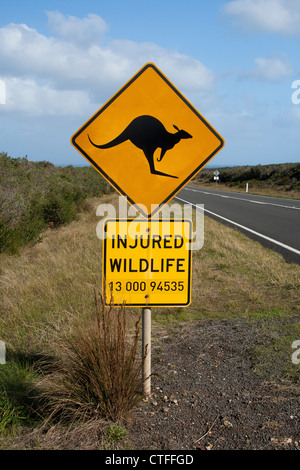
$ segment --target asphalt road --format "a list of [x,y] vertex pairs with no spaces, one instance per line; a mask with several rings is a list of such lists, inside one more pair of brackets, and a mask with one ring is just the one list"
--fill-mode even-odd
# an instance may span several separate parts
[[203,188],[198,188],[188,185],[175,196],[175,199],[182,203],[190,203],[195,207],[198,205],[204,205],[205,214],[224,224],[235,228],[243,232],[244,234],[266,246],[280,253],[287,262],[300,264],[300,200],[287,199],[253,195],[248,193],[236,193]]

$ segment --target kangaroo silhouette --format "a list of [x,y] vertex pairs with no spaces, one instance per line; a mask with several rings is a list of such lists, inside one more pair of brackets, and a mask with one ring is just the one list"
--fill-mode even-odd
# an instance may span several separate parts
[[154,164],[154,152],[159,148],[161,148],[161,153],[157,161],[160,162],[167,151],[171,149],[182,139],[188,139],[193,137],[189,133],[183,130],[179,130],[178,126],[172,125],[178,132],[172,133],[168,132],[160,121],[152,116],[144,115],[133,119],[129,125],[124,130],[121,134],[111,141],[102,145],[95,144],[88,134],[88,137],[92,145],[100,149],[106,149],[111,148],[129,140],[138,148],[142,150],[147,159],[152,174],[175,178],[179,178],[178,177],[156,170]]

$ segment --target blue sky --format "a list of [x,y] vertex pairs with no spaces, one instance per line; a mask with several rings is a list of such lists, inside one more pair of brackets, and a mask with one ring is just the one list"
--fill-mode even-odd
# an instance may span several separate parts
[[15,157],[27,155],[31,161],[46,160],[58,165],[77,165],[86,164],[85,160],[70,144],[71,135],[90,117],[146,63],[153,61],[174,84],[225,139],[225,148],[211,161],[211,166],[268,164],[299,161],[300,100],[291,101],[296,89],[291,86],[300,76],[300,0],[97,0],[74,1],[66,0],[11,0],[0,4],[0,84],[6,91],[4,103],[0,92],[0,149]]

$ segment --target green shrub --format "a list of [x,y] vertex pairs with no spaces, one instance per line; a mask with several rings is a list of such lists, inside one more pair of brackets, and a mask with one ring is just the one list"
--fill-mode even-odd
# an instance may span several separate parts
[[[299,189],[300,171],[300,163],[285,163],[283,164],[260,165],[252,166],[248,165],[222,168],[219,168],[220,174],[220,183],[224,183],[230,187],[237,186],[243,186],[247,182],[251,182],[256,185],[258,184],[262,184],[266,187],[271,186],[277,187],[278,189],[282,188],[288,191]],[[214,182],[214,169],[208,168],[204,168],[194,179],[200,182]]]
[[20,247],[28,243],[34,243],[40,240],[41,233],[50,222],[52,227],[56,227],[68,223],[74,219],[78,210],[86,210],[90,207],[84,203],[87,197],[100,196],[104,193],[108,192],[112,189],[92,167],[76,167],[69,166],[64,168],[56,167],[52,164],[44,161],[36,162],[31,162],[26,158],[11,158],[5,153],[0,153],[0,253],[6,251],[10,253],[17,253]]
[[5,224],[1,219],[0,222],[0,253],[5,251],[8,250],[11,245],[13,236],[13,229],[10,227],[5,225]]
[[[6,251],[12,254],[17,253],[20,247],[31,242],[35,243],[41,239],[40,235],[42,230],[45,228],[45,222],[43,216],[41,205],[35,201],[30,202],[27,209],[20,218],[14,225],[9,224],[0,219],[0,253]],[[12,219],[12,224],[15,222]]]
[[42,210],[43,212],[43,217],[45,224],[53,223],[55,227],[68,223],[76,217],[75,207],[71,193],[67,191],[63,191],[60,193],[51,192],[47,195],[47,199],[43,204]]
[[116,425],[113,425],[106,429],[105,434],[106,437],[108,442],[110,442],[114,444],[123,439],[128,433],[127,429],[125,427]]

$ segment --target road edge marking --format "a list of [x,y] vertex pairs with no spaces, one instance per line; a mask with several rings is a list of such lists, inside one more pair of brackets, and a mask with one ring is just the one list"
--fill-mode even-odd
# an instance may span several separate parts
[[251,233],[264,239],[281,247],[299,255],[300,255],[300,251],[294,248],[284,244],[278,241],[251,229],[235,222],[220,215],[215,213],[195,204],[183,199],[176,196],[174,197],[179,200],[189,204],[195,207],[199,210],[204,210],[204,211],[224,220],[227,222],[236,226]]
[[[272,206],[285,208],[289,209],[300,210],[300,207],[292,206],[285,205],[267,202],[258,201],[251,199],[244,198],[231,196],[229,195],[225,195],[217,193],[208,192],[204,190],[202,190],[194,189],[190,187],[186,187],[182,189],[184,190],[188,190],[189,191],[202,193],[208,195],[218,196],[220,197],[249,202],[259,204],[268,205]],[[247,194],[250,196],[268,197],[269,196],[251,195]]]

